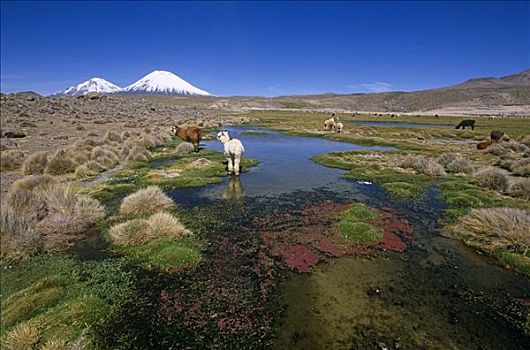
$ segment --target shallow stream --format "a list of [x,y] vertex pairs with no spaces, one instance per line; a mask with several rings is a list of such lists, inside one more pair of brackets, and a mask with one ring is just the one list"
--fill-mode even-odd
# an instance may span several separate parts
[[[254,280],[234,269],[244,268],[247,262],[235,260],[247,255],[225,252],[231,240],[237,242],[231,246],[245,246],[245,253],[260,241],[254,236],[239,237],[255,216],[262,216],[265,211],[284,212],[322,202],[361,203],[391,211],[414,226],[413,237],[403,253],[382,252],[370,257],[346,257],[325,259],[309,273],[284,272],[282,281],[276,289],[284,313],[274,315],[275,336],[272,341],[249,347],[273,347],[277,349],[353,349],[370,348],[502,349],[530,349],[530,340],[515,324],[526,322],[519,305],[530,301],[530,280],[493,264],[488,258],[478,254],[458,241],[442,237],[439,232],[439,223],[444,217],[444,203],[438,199],[436,187],[430,188],[422,198],[411,201],[395,199],[379,186],[345,179],[343,170],[328,168],[315,163],[309,159],[321,153],[359,149],[386,149],[364,147],[317,138],[298,137],[272,132],[262,135],[244,135],[245,128],[230,128],[231,136],[241,139],[245,146],[245,155],[260,161],[259,165],[237,178],[227,178],[222,183],[198,189],[177,190],[168,194],[178,203],[189,210],[227,205],[225,210],[234,210],[236,205],[252,208],[241,213],[233,229],[228,230],[221,224],[215,224],[218,229],[207,238],[214,243],[204,258],[222,260],[223,264],[212,262],[205,272],[227,278],[225,289],[241,278],[241,286]],[[206,147],[222,151],[219,142],[206,142]],[[237,277],[223,275],[233,273]]]

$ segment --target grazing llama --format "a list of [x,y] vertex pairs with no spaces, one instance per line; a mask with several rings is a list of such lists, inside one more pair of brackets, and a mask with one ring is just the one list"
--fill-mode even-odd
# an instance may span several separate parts
[[177,126],[173,126],[172,131],[174,135],[179,137],[183,141],[192,143],[194,147],[194,151],[197,152],[199,151],[199,145],[202,139],[202,130],[198,127],[192,127],[185,129]]
[[463,120],[454,128],[457,129],[463,128],[461,129],[464,130],[465,130],[466,127],[471,127],[472,130],[474,130],[475,126],[475,120],[467,119],[469,120]]
[[335,119],[333,116],[332,118],[325,120],[324,125],[324,131],[329,131],[333,129],[336,125]]
[[341,133],[343,129],[343,125],[344,127],[343,123],[339,122],[338,123],[337,122],[335,126],[335,130],[337,133]]
[[217,139],[223,144],[224,148],[224,154],[228,162],[228,173],[230,176],[233,172],[238,177],[240,170],[240,161],[243,154],[245,150],[243,145],[240,140],[236,139],[231,139],[227,131],[222,131],[217,134]]

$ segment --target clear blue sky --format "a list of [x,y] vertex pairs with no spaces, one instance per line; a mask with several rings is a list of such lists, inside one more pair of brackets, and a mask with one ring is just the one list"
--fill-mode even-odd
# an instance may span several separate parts
[[120,86],[129,84],[155,69],[170,70],[198,87],[218,95],[274,95],[334,92],[343,93],[395,90],[410,91],[456,84],[471,77],[506,75],[530,68],[530,2],[293,2],[80,2],[41,2],[1,1],[1,92],[32,90],[44,94],[50,94],[95,76],[104,78]]

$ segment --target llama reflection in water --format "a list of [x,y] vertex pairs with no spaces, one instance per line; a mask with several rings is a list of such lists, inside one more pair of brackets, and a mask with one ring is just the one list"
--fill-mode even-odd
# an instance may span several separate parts
[[229,181],[226,187],[220,191],[220,195],[222,199],[229,200],[234,200],[238,201],[242,200],[245,194],[241,182],[240,177],[230,177]]

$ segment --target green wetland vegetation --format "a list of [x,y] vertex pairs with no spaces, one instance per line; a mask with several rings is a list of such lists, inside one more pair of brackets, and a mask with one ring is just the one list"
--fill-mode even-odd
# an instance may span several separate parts
[[[312,155],[312,161],[337,171],[328,187],[268,197],[253,196],[240,200],[225,199],[211,200],[197,196],[201,188],[227,185],[224,156],[209,145],[196,153],[175,153],[179,141],[167,139],[156,146],[148,142],[149,155],[138,149],[133,159],[106,173],[101,170],[76,180],[69,175],[57,176],[58,182],[72,184],[52,197],[55,179],[35,185],[21,184],[9,204],[29,217],[23,224],[2,213],[3,225],[26,225],[28,234],[45,232],[41,241],[6,241],[15,252],[1,256],[1,343],[7,349],[136,348],[203,347],[242,348],[371,348],[380,345],[431,348],[463,348],[479,345],[481,336],[494,347],[503,343],[510,348],[523,348],[530,343],[530,294],[523,292],[530,280],[528,155],[530,126],[523,119],[478,119],[476,131],[435,128],[380,127],[351,125],[348,121],[396,121],[388,116],[337,115],[345,125],[343,134],[322,131],[327,114],[281,111],[248,113],[259,120],[258,128],[240,132],[250,140],[274,137],[272,130],[295,136],[315,138],[316,142],[336,141],[363,146],[392,147],[385,151],[358,149]],[[488,139],[492,129],[501,129],[512,138],[491,151],[478,151],[475,144]],[[447,117],[401,116],[399,122],[454,125],[463,118]],[[246,173],[267,164],[265,159],[243,158],[241,181],[244,187]],[[68,234],[49,228],[70,217]],[[45,207],[42,216],[33,217],[18,202],[31,209]],[[102,154],[102,164],[115,158],[109,154]],[[495,290],[497,281],[502,281],[504,290]],[[356,191],[342,190],[350,184]]]

